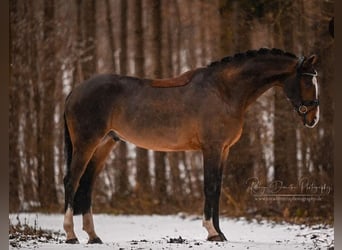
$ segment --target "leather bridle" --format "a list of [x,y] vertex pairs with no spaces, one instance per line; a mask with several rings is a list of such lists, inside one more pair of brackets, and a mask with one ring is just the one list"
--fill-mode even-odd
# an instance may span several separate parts
[[[306,123],[306,115],[314,109],[308,109],[308,107],[315,107],[319,106],[319,99],[317,98],[313,100],[301,100],[299,104],[295,103],[294,102],[294,106],[299,115],[303,117]],[[303,57],[302,56],[299,60],[297,68],[297,77],[300,81],[301,76],[305,75],[315,77],[317,76],[317,71],[316,71],[313,73],[305,72],[301,72],[303,63],[305,58]]]

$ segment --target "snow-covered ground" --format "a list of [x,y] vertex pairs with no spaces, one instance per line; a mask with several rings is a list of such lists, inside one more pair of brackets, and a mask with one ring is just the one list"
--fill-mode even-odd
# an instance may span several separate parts
[[[47,242],[44,240],[33,240],[19,241],[16,247],[10,245],[8,249],[49,249],[53,250],[68,249],[78,250],[81,249],[97,249],[102,250],[113,249],[128,250],[153,249],[193,249],[197,250],[212,249],[250,249],[257,250],[280,249],[333,249],[334,243],[334,228],[322,225],[317,225],[309,227],[302,225],[278,224],[270,222],[249,222],[244,219],[235,219],[221,218],[221,228],[229,241],[223,243],[209,242],[205,241],[206,235],[206,231],[202,226],[201,218],[194,216],[181,216],[177,215],[169,216],[117,216],[101,214],[96,214],[94,218],[97,233],[105,244],[99,245],[87,245],[87,234],[82,231],[81,216],[74,217],[75,228],[80,244],[74,245],[70,245],[63,243],[65,239],[64,233],[60,235],[58,240]],[[63,214],[10,214],[9,218],[12,224],[16,225],[18,221],[17,216],[21,223],[26,223],[31,226],[63,233],[62,227],[63,219]]]

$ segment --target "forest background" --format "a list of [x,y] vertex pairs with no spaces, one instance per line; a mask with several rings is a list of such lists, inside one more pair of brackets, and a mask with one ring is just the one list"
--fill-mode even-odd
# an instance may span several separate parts
[[[9,200],[10,212],[29,211],[62,212],[64,205],[63,177],[65,172],[63,113],[65,97],[75,86],[95,74],[110,72],[120,74],[151,78],[165,78],[175,76],[189,69],[205,66],[225,56],[262,47],[277,48],[294,53],[298,56],[316,54],[319,58],[317,66],[320,92],[320,123],[313,129],[305,128],[280,89],[269,90],[248,110],[243,134],[240,140],[231,150],[224,173],[221,200],[221,214],[229,216],[264,217],[309,223],[316,221],[333,223],[333,169],[334,149],[333,130],[334,118],[333,83],[334,42],[329,30],[329,23],[334,14],[334,0],[328,0],[168,0],[74,0],[70,1],[56,0],[10,0],[10,77],[9,94],[10,102],[9,151],[10,189]],[[203,205],[203,189],[202,158],[200,152],[185,152],[163,153],[138,148],[128,143],[121,143],[117,150],[112,152],[103,171],[97,181],[94,193],[93,211],[120,214],[165,214],[183,212],[202,214]],[[281,185],[296,188],[296,194],[305,195],[306,199],[294,199],[257,200],[250,185],[252,180],[257,180],[261,186]]]

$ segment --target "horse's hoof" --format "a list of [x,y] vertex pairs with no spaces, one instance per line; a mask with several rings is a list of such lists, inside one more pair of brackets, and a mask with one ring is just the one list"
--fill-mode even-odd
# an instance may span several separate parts
[[220,237],[222,238],[222,241],[227,241],[227,240],[224,234],[222,233],[220,233]]
[[77,238],[73,238],[71,239],[67,239],[65,242],[65,243],[70,244],[79,244],[79,242]]
[[95,238],[90,240],[89,238],[88,244],[103,244],[102,240],[98,237]]
[[207,240],[209,241],[222,242],[227,240],[223,234],[219,234],[221,235],[216,235],[208,237]]

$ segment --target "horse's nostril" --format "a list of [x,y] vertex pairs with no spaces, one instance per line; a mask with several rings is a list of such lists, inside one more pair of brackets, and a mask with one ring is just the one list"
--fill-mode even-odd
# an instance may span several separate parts
[[317,123],[317,117],[315,117],[311,122],[306,124],[307,127],[311,128],[315,127],[315,126]]

